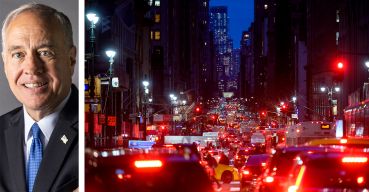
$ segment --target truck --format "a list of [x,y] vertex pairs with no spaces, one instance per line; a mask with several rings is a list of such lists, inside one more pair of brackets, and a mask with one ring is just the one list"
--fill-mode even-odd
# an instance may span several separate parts
[[286,144],[287,146],[291,146],[302,145],[310,141],[315,139],[330,138],[334,138],[336,135],[336,128],[334,123],[326,121],[304,121],[306,122],[301,122],[287,127],[286,136]]

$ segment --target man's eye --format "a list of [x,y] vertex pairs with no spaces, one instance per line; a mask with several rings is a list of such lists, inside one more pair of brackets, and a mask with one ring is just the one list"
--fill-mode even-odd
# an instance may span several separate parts
[[52,57],[53,56],[52,52],[48,51],[40,51],[39,54],[41,57]]
[[12,58],[20,59],[21,58],[25,55],[24,54],[20,52],[16,52],[18,53],[13,53],[12,56]]

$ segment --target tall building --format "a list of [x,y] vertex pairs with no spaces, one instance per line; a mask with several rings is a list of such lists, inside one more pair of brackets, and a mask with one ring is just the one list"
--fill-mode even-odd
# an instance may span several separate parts
[[232,60],[232,55],[233,43],[230,39],[228,35],[229,20],[228,15],[228,11],[227,7],[223,6],[215,6],[210,8],[210,30],[213,34],[214,43],[216,54],[216,66],[218,85],[218,92],[219,96],[225,91],[227,91],[228,80],[230,76],[230,67]]
[[327,92],[321,92],[321,87],[326,87],[328,91],[334,89],[334,87],[339,86],[341,87],[341,83],[337,81],[333,78],[335,67],[335,63],[338,57],[336,35],[338,31],[338,24],[336,20],[336,14],[339,7],[339,1],[324,1],[312,0],[307,2],[307,10],[306,14],[307,18],[307,62],[308,104],[309,111],[308,112],[310,120],[332,120],[333,116],[331,104],[333,100],[338,101],[338,112],[342,111],[342,94],[333,92],[331,97]]
[[[149,26],[145,14],[149,11],[149,6],[142,1],[124,0],[116,1],[114,4],[110,2],[96,0],[86,1],[86,14],[93,10],[99,18],[94,31],[94,48],[90,42],[90,33],[86,33],[86,54],[87,68],[93,67],[92,73],[85,73],[92,75],[98,79],[95,83],[98,102],[96,109],[96,116],[93,121],[95,134],[99,136],[107,138],[124,133],[132,136],[134,135],[138,137],[138,132],[137,119],[140,114],[141,108],[140,95],[142,91],[141,81],[144,76],[148,76],[150,70],[148,53],[149,47],[149,40],[146,36]],[[111,63],[105,53],[108,49],[116,50],[116,55]],[[117,77],[118,83],[116,87],[109,85],[112,77]],[[94,51],[94,56],[89,52],[92,48]],[[114,123],[105,123],[109,119]],[[98,114],[103,116],[97,117]],[[86,24],[90,22],[86,20]],[[93,65],[90,64],[93,60]],[[89,124],[92,121],[88,120]]]
[[[339,26],[339,28],[336,39],[338,43],[338,53],[345,63],[344,70],[344,77],[342,94],[347,97],[342,97],[343,105],[347,111],[351,111],[351,113],[356,115],[357,119],[351,117],[349,122],[346,118],[347,135],[360,136],[369,136],[369,125],[367,113],[368,110],[367,105],[360,104],[364,101],[368,101],[369,97],[369,74],[368,67],[364,64],[369,61],[369,13],[367,9],[369,6],[369,1],[363,0],[358,0],[354,1],[344,0],[339,8],[336,12],[336,21]],[[357,110],[353,110],[354,107],[360,107],[365,113],[360,114]]]
[[[181,0],[177,1],[165,0],[156,0],[152,2],[151,15],[154,21],[150,28],[151,48],[151,61],[153,89],[153,101],[161,105],[156,106],[156,110],[161,110],[168,111],[164,106],[170,102],[169,98],[169,94],[173,93],[179,95],[182,91],[184,99],[190,102],[196,102],[209,92],[205,92],[206,86],[212,83],[211,63],[211,44],[208,26],[209,26],[209,0]],[[210,98],[210,95],[205,96]]]
[[253,53],[253,40],[252,36],[253,32],[253,26],[254,24],[252,23],[248,31],[243,31],[242,34],[240,46],[240,64],[239,87],[240,97],[247,98],[254,96],[254,79],[255,81],[254,74],[254,65],[253,60],[254,62]]

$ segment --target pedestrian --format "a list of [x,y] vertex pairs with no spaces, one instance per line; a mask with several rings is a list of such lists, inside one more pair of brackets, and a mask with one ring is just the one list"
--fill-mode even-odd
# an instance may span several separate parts
[[207,161],[208,165],[210,168],[210,177],[211,181],[216,183],[217,185],[218,190],[221,190],[221,185],[217,179],[215,177],[215,169],[217,166],[217,162],[215,158],[209,153],[205,156],[205,160]]

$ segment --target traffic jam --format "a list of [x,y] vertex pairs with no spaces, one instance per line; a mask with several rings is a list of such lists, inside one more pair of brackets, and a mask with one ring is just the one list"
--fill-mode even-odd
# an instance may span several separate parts
[[277,192],[282,191],[369,191],[369,139],[364,137],[336,137],[336,125],[328,122],[318,121],[307,121],[280,128],[266,127],[260,126],[260,115],[254,118],[255,122],[249,119],[246,124],[243,117],[236,114],[243,108],[237,101],[220,99],[218,104],[208,110],[204,117],[211,119],[214,114],[218,117],[217,123],[211,125],[211,129],[216,131],[205,132],[201,135],[166,135],[163,140],[150,141],[136,140],[129,140],[122,145],[114,148],[87,148],[85,158],[86,191],[181,191],[185,192],[230,191],[261,191],[266,192],[273,191]]

